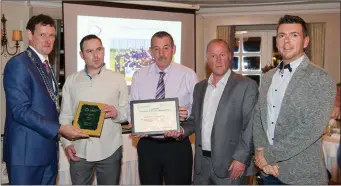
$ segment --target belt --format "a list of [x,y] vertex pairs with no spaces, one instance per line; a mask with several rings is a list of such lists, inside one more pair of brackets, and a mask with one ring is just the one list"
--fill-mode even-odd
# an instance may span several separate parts
[[211,151],[202,150],[202,152],[203,156],[210,157],[211,157]]
[[176,141],[176,139],[172,138],[163,138],[149,137],[145,137],[147,138],[142,138],[140,139],[145,139],[158,142],[165,142]]

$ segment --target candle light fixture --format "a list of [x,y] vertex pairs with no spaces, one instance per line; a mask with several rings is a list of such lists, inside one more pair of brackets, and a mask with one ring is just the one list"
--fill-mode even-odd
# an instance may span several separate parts
[[[5,54],[4,55],[6,58],[7,56],[7,54],[12,56],[16,54],[19,50],[20,44],[19,46],[19,41],[22,41],[22,31],[20,30],[13,30],[12,35],[12,40],[15,41],[15,45],[12,47],[9,46],[8,43],[7,35],[6,24],[7,19],[5,18],[4,14],[2,14],[1,23],[2,23],[1,36],[1,44],[2,50],[1,55]],[[15,50],[16,49],[14,53],[10,53],[8,49],[9,48],[14,48],[15,46]]]

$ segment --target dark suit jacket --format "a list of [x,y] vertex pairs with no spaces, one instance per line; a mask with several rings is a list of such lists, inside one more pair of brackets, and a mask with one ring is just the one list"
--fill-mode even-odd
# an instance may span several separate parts
[[[6,65],[4,71],[4,87],[6,98],[6,118],[4,138],[4,160],[8,166],[15,165],[40,166],[49,164],[53,161],[57,161],[58,145],[58,141],[57,134],[60,127],[58,120],[58,113],[55,104],[50,97],[42,78],[35,65],[30,59],[26,51],[16,56],[11,58]],[[43,65],[39,58],[34,51],[28,48],[32,52],[33,56],[39,63],[39,65]]]
[[[217,177],[224,178],[228,177],[228,168],[233,160],[237,160],[249,166],[251,162],[251,158],[254,152],[252,140],[252,126],[248,125],[250,117],[258,95],[258,88],[256,82],[244,76],[232,72],[228,80],[220,100],[214,120],[211,137],[211,156],[213,167]],[[201,163],[203,158],[201,145],[202,141],[201,137],[201,133],[203,110],[203,105],[205,94],[208,84],[208,80],[204,80],[195,85],[193,97],[193,104],[191,114],[188,120],[181,124],[185,132],[185,136],[192,134],[195,130],[195,173],[198,174],[201,172]],[[246,171],[245,174],[253,174],[249,171]]]

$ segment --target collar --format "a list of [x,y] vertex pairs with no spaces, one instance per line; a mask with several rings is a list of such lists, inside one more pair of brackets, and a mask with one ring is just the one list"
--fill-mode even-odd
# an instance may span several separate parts
[[37,55],[43,64],[45,64],[45,60],[49,61],[48,56],[46,56],[46,57],[39,53],[38,53],[36,49],[30,45],[29,46]]
[[[85,65],[84,70],[86,74],[90,79],[90,80],[94,77],[92,77],[88,74],[88,70],[87,65]],[[101,70],[106,69],[106,64],[104,63],[97,75],[98,75],[103,71]]]
[[173,63],[172,61],[167,68],[162,71],[163,70],[160,70],[156,64],[155,62],[155,66],[154,71],[156,74],[159,74],[159,72],[164,72],[166,75],[168,71],[169,72]]
[[[289,64],[291,69],[292,69],[291,73],[295,72],[295,71],[299,65],[303,60],[305,55],[303,55],[294,61],[290,63]],[[283,65],[283,61],[281,61],[281,62],[277,67],[278,71],[281,72]],[[288,68],[287,70],[289,70]]]
[[[224,75],[217,83],[217,84],[219,83],[221,83],[225,86],[226,85],[228,80],[231,73],[231,69],[228,69],[228,70]],[[213,74],[212,72],[208,80],[208,83],[213,86],[212,82],[213,80]]]

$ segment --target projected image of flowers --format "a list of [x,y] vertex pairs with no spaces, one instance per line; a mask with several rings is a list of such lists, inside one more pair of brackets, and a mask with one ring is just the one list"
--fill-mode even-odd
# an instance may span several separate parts
[[148,50],[150,44],[150,40],[144,39],[113,39],[111,43],[110,52],[110,68],[114,71],[119,72],[124,75],[125,75],[126,81],[131,81],[134,72],[153,63],[154,63],[153,59],[151,55]]

